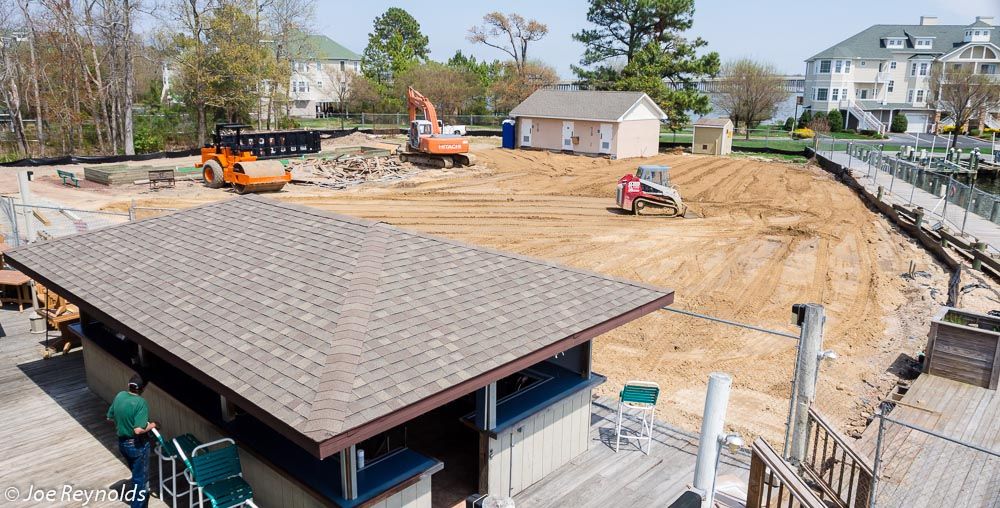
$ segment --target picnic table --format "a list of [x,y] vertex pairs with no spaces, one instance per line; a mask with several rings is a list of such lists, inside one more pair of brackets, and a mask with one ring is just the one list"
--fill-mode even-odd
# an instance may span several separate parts
[[32,305],[30,284],[31,278],[16,270],[0,270],[0,303],[4,304],[11,303],[16,303],[19,307],[19,311],[23,311],[25,304]]

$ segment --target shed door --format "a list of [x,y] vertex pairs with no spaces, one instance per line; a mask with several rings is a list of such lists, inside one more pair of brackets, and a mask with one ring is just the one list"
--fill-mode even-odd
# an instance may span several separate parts
[[531,147],[532,145],[532,119],[528,118],[521,118],[521,132],[520,130],[521,141],[520,146]]
[[607,154],[611,153],[611,147],[613,140],[612,138],[613,134],[613,125],[609,123],[602,123],[600,126],[600,142],[599,153],[603,154]]
[[573,135],[574,122],[570,121],[564,121],[562,131],[562,150],[573,151],[573,141],[572,139]]

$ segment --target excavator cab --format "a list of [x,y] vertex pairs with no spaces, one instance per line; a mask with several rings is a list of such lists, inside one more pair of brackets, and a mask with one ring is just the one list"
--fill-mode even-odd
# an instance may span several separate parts
[[420,138],[433,135],[433,126],[431,122],[426,120],[413,120],[410,125],[409,138],[409,143],[412,148],[418,150],[420,149]]

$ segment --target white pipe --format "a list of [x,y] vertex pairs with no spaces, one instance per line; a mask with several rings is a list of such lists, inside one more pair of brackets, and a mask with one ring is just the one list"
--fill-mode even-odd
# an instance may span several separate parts
[[31,195],[29,185],[29,170],[19,170],[17,174],[18,176],[18,185],[22,207],[22,212],[24,217],[26,241],[28,243],[35,241],[35,234],[32,216],[33,209],[28,206],[31,204]]
[[732,381],[731,375],[724,373],[717,372],[710,374],[706,398],[694,476],[694,487],[704,493],[702,507],[710,507],[714,500],[715,479],[717,474],[717,459],[721,445],[719,437],[723,435],[725,418]]

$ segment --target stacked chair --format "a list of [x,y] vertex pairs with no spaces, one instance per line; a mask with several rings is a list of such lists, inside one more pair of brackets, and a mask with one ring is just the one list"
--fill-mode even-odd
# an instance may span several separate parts
[[[190,486],[198,492],[198,506],[204,508],[206,497],[212,508],[230,508],[239,506],[256,507],[253,501],[253,489],[243,478],[238,448],[232,439],[225,438],[195,446],[188,455],[176,438],[174,444],[179,456],[186,466],[184,474]],[[191,495],[191,506],[195,506],[193,495]]]
[[[233,508],[243,506],[255,508],[252,488],[243,478],[238,448],[233,440],[228,437],[202,444],[193,434],[184,434],[169,440],[153,429],[156,445],[155,451],[159,462],[159,489],[161,500],[167,493],[171,498],[172,508],[177,508],[179,497],[188,496],[189,507]],[[182,477],[187,487],[178,487],[178,481]]]

